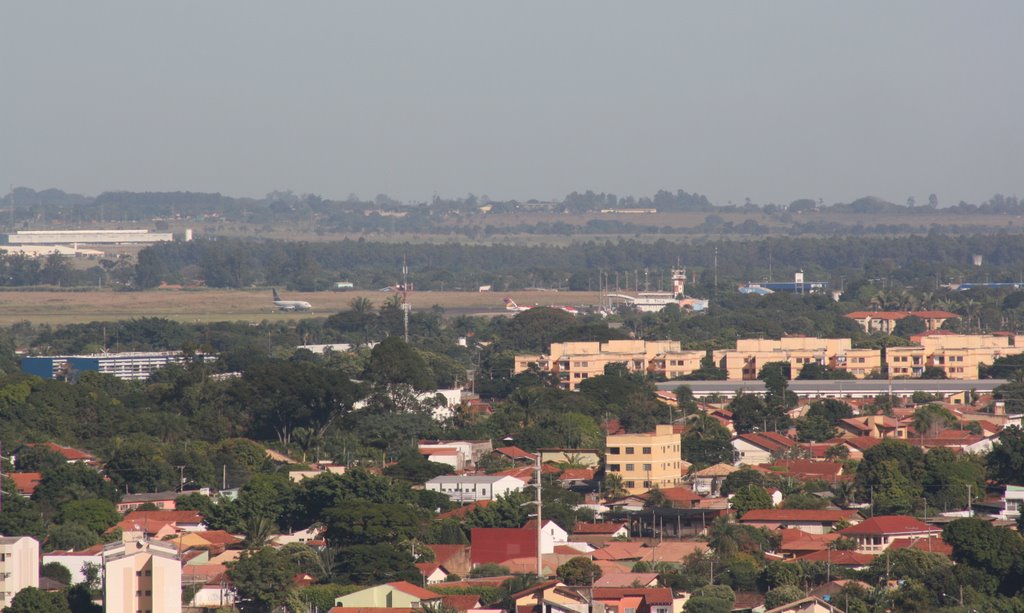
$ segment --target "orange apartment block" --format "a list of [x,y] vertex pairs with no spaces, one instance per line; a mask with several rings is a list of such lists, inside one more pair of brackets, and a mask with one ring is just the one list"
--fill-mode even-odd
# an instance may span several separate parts
[[606,472],[619,475],[625,488],[631,495],[645,492],[656,486],[660,488],[669,488],[682,483],[681,438],[674,431],[672,425],[658,425],[654,432],[649,433],[608,435],[606,441]]

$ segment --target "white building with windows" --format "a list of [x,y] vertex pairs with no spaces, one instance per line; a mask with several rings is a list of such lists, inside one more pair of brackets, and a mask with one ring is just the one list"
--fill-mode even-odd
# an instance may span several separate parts
[[485,500],[493,500],[514,491],[520,491],[525,487],[525,483],[518,478],[507,476],[444,475],[436,477],[426,482],[424,487],[429,491],[445,493],[454,502],[467,503]]

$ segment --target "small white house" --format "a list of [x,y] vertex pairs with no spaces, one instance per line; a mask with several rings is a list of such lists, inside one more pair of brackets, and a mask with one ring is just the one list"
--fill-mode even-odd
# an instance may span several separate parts
[[426,482],[424,487],[429,491],[434,491],[446,494],[452,500],[457,502],[466,503],[484,500],[493,500],[510,492],[523,490],[525,484],[522,480],[509,476],[485,476],[452,475],[448,476],[438,476]]

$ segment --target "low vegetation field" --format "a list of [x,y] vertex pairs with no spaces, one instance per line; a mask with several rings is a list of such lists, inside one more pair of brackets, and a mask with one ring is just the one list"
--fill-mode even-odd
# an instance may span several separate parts
[[[271,290],[161,289],[136,292],[121,292],[104,290],[86,291],[0,291],[0,326],[29,320],[35,324],[62,324],[120,320],[142,317],[160,317],[185,322],[286,320],[311,317],[323,317],[348,308],[354,297],[367,297],[378,307],[395,294],[391,292],[367,291],[329,292],[283,292],[283,299],[309,301],[314,310],[305,312],[279,312],[272,303]],[[593,305],[599,303],[599,294],[595,292],[568,292],[523,291],[506,294],[491,292],[412,292],[408,298],[414,309],[427,309],[437,304],[452,314],[505,314],[503,299],[507,294],[522,306],[545,305]]]

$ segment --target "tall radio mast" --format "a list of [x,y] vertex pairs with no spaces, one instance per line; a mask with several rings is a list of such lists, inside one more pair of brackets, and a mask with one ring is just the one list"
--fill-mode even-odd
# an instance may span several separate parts
[[403,290],[402,305],[404,321],[404,340],[408,345],[409,339],[409,313],[411,309],[411,305],[408,301],[408,291],[409,287],[408,276],[408,269],[405,255],[403,255],[403,265],[402,269],[403,279]]

